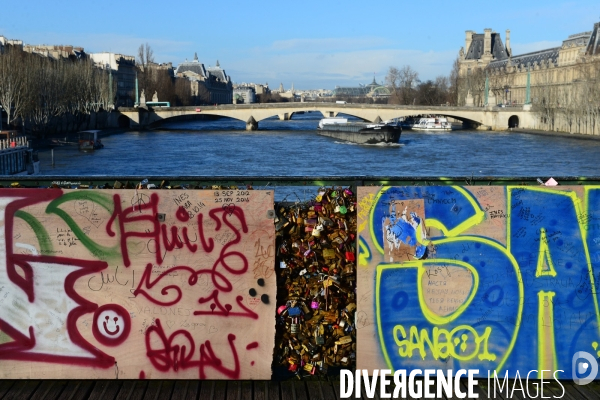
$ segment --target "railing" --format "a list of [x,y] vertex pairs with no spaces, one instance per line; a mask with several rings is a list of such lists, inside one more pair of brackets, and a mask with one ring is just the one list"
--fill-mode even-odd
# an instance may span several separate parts
[[[520,177],[458,176],[454,177],[370,176],[326,176],[322,177],[306,176],[138,176],[81,176],[73,175],[53,176],[36,175],[14,177],[0,176],[0,184],[4,187],[38,187],[42,188],[53,187],[68,189],[86,189],[139,188],[141,184],[144,188],[157,189],[210,189],[214,186],[225,186],[252,187],[256,189],[272,189],[294,187],[359,186],[443,186],[459,185],[464,186],[483,186],[487,185],[500,186],[520,185],[525,186],[539,186],[541,180],[546,181],[550,176]],[[600,176],[592,177],[558,177],[553,178],[561,185],[587,185],[600,184]]]
[[13,137],[6,139],[1,139],[0,142],[0,150],[13,149],[19,147],[28,147],[28,141],[26,137],[24,136],[16,136],[18,137]]

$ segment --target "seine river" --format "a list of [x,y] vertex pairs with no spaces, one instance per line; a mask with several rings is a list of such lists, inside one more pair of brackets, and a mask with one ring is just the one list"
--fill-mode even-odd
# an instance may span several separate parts
[[51,166],[51,151],[40,151],[41,168],[42,174],[56,176],[130,175],[143,176],[339,176],[349,175],[384,176],[428,176],[521,177],[525,176],[547,178],[551,176],[600,176],[600,168],[597,161],[600,154],[600,140],[584,140],[566,137],[552,137],[510,132],[483,132],[464,130],[441,133],[429,133],[404,130],[400,144],[392,146],[370,146],[342,143],[331,138],[317,135],[316,130],[321,113],[296,114],[291,121],[280,121],[276,118],[259,122],[259,131],[246,132],[244,122],[229,120],[173,122],[158,129],[117,134],[103,138],[105,148],[90,154],[80,153],[73,147],[54,148],[55,165]]

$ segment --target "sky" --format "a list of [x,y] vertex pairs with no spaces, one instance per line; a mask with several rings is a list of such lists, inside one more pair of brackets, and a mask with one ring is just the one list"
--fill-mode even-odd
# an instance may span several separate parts
[[281,83],[287,89],[293,84],[295,89],[332,89],[336,86],[358,86],[372,81],[383,82],[390,67],[412,66],[422,81],[449,74],[460,49],[465,45],[465,30],[471,30],[481,34],[486,27],[499,32],[504,43],[506,28],[511,30],[511,47],[515,55],[557,46],[570,35],[591,30],[595,22],[600,22],[600,0],[580,0],[573,2],[545,0],[486,2],[457,0],[447,1],[408,1],[404,0],[338,1],[323,0],[285,1],[256,0],[206,1],[105,0],[101,2],[82,0],[25,0],[21,1],[4,1],[0,8],[0,34],[10,39],[20,39],[26,44],[67,44],[84,47],[86,52],[112,52],[135,56],[140,45],[148,43],[154,51],[156,63],[171,62],[175,65],[194,58],[194,52],[205,66],[214,66],[218,60],[234,83],[268,83],[269,87],[277,89]]

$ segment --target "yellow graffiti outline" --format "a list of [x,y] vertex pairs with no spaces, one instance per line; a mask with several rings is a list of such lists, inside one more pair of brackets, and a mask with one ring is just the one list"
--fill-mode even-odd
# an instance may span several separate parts
[[[481,337],[474,328],[468,325],[460,325],[455,327],[450,331],[444,328],[434,327],[430,332],[425,328],[418,330],[417,326],[413,325],[409,327],[409,334],[406,333],[404,326],[400,324],[396,324],[393,329],[394,341],[399,348],[404,345],[402,341],[408,341],[410,343],[405,350],[399,349],[398,354],[403,358],[412,358],[415,349],[424,361],[427,354],[425,348],[428,343],[433,358],[436,359],[451,357],[456,360],[463,361],[469,361],[476,357],[480,360],[496,361],[497,356],[489,351],[489,338],[492,332],[492,328],[487,325]],[[460,343],[460,339],[453,336],[460,331],[466,331],[473,336],[475,348],[471,354],[461,355],[456,352],[456,347]],[[468,335],[463,333],[461,336],[463,342],[460,346],[460,351],[464,353],[467,347],[466,342]],[[443,335],[447,340],[441,344],[446,346],[446,351],[442,350],[444,346],[438,347],[440,343],[439,339]],[[403,336],[403,340],[398,339],[398,331]],[[412,340],[416,338],[420,344],[416,345]]]
[[[540,379],[544,378],[541,370],[549,370],[546,367],[548,364],[549,355],[546,351],[546,345],[550,346],[552,355],[552,373],[557,370],[558,364],[556,353],[554,326],[554,319],[553,298],[556,293],[552,291],[539,291],[538,293],[538,378]],[[544,300],[548,301],[548,305],[550,318],[549,325],[545,325],[551,327],[550,332],[550,338],[546,337],[543,327],[544,304]]]
[[[536,273],[536,277],[546,276],[550,276],[555,277],[557,274],[552,259],[550,255],[549,247],[547,241],[547,236],[545,228],[540,228],[540,240],[539,253],[537,262]],[[543,270],[544,260],[546,260],[548,264],[548,270]]]
[[442,232],[445,237],[453,237],[457,236],[464,231],[480,223],[485,220],[485,212],[481,208],[475,197],[471,193],[460,186],[450,186],[455,190],[463,194],[463,195],[473,207],[475,214],[467,219],[451,230],[448,230],[442,222],[436,219],[430,218],[426,218],[427,226],[436,228]]
[[[457,236],[464,231],[482,222],[485,218],[485,213],[481,208],[476,199],[471,193],[460,186],[449,186],[463,195],[472,206],[476,213],[458,225],[454,228],[450,230],[440,221],[433,218],[428,218],[425,214],[425,220],[427,225],[435,228],[441,231],[445,237],[453,237]],[[385,186],[376,194],[369,216],[369,230],[373,244],[377,250],[382,254],[384,254],[384,249],[379,245],[376,234],[373,228],[374,226],[374,216],[380,197],[393,186]],[[430,241],[421,241],[419,235],[417,235],[418,242],[427,244]],[[421,198],[424,202],[426,200]]]
[[439,316],[432,312],[429,308],[424,306],[425,302],[425,297],[422,286],[422,279],[424,274],[426,274],[426,266],[423,264],[440,264],[440,259],[433,259],[431,260],[427,260],[403,263],[406,265],[415,264],[419,267],[418,274],[418,293],[419,301],[422,306],[423,313],[428,321],[434,324],[444,324],[452,322],[461,315],[470,304],[474,297],[479,287],[479,275],[476,270],[472,265],[462,261],[454,260],[445,263],[449,264],[455,264],[470,271],[472,275],[472,289],[468,297],[463,304],[451,313],[446,316]]
[[367,266],[367,268],[369,264],[368,260],[371,256],[371,253],[369,248],[362,236],[359,236],[358,239],[359,250],[358,255],[358,265],[361,266]]
[[[559,190],[542,187],[529,187],[525,188],[513,185],[506,188],[507,194],[507,207],[512,204],[512,191],[515,189],[526,190],[565,196],[571,199],[577,217],[583,215],[581,201],[578,197],[576,192],[571,189],[563,190]],[[578,217],[577,222],[579,227],[589,276],[592,289],[595,288],[595,284],[589,249],[587,243],[587,233]],[[600,189],[600,185],[584,186],[584,196],[586,204],[586,211],[589,211],[589,191]],[[511,217],[509,216],[506,227],[507,249],[512,255],[511,246],[510,225]],[[596,294],[592,296],[596,314],[596,321],[600,322],[600,311]],[[598,332],[600,336],[600,323],[598,323]],[[548,259],[551,260],[551,255],[548,250]],[[555,320],[552,315],[552,322]],[[554,324],[551,329],[554,331]],[[539,328],[539,320],[538,322],[538,330]]]
[[[511,354],[516,342],[521,324],[524,302],[524,292],[523,281],[518,264],[511,253],[499,243],[490,239],[472,236],[462,236],[458,237],[447,238],[431,241],[435,245],[456,242],[469,241],[482,243],[490,246],[505,254],[512,265],[516,276],[519,293],[519,301],[517,317],[514,332],[508,347],[504,355],[497,366],[496,371],[500,371]],[[376,308],[377,325],[379,341],[381,346],[386,364],[390,370],[394,370],[384,341],[380,315],[380,284],[382,271],[386,269],[397,268],[414,268],[425,262],[448,263],[448,264],[457,263],[465,263],[452,259],[437,259],[433,260],[427,260],[407,262],[402,264],[379,264],[376,268],[376,286],[375,290]],[[461,307],[448,316],[438,318],[448,318],[460,310],[460,313],[452,319],[456,319],[464,310]],[[473,284],[472,293],[467,301],[470,302],[476,293],[475,288]],[[424,308],[421,302],[421,309],[425,317],[430,320],[423,310]],[[422,288],[418,286],[418,291],[421,292]],[[422,302],[421,294],[418,301]],[[478,284],[478,274],[475,275]],[[420,275],[418,271],[418,280]],[[421,284],[420,279],[418,284]]]

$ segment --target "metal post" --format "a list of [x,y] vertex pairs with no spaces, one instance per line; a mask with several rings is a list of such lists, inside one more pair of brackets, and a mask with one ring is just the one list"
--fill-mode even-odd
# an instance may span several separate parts
[[0,133],[2,130],[2,110],[3,110],[2,106],[0,106]]
[[486,76],[484,93],[485,95],[484,106],[486,106],[488,105],[489,85],[489,78],[486,70]]
[[530,71],[528,67],[527,79],[526,84],[526,92],[525,103],[526,105],[531,104],[530,87]]
[[51,164],[54,168],[55,163],[54,162],[54,149],[51,149]]
[[112,106],[111,108],[114,108],[113,97],[113,93],[112,90],[113,86],[112,79],[112,72],[113,71],[109,70],[109,107]]
[[135,95],[136,97],[135,106],[139,106],[139,99],[138,86],[138,82],[137,73],[136,71],[135,84]]

